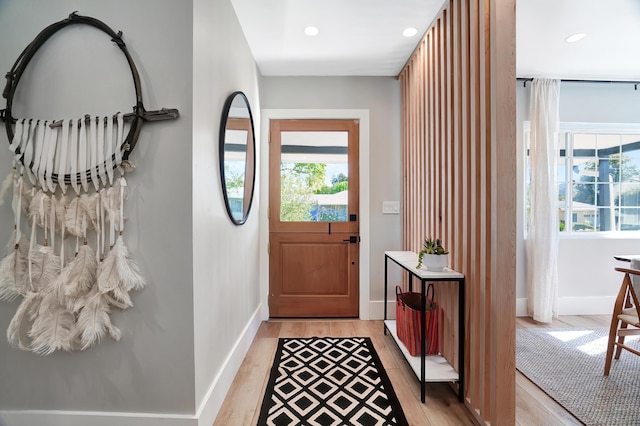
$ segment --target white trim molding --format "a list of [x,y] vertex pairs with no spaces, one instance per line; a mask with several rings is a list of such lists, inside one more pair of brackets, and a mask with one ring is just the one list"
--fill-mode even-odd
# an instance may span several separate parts
[[[558,301],[558,315],[606,315],[612,313],[615,300],[615,296],[603,296],[599,297],[561,297]],[[527,306],[528,298],[518,298],[516,301],[516,317],[523,317],[529,316]]]
[[158,414],[154,413],[130,413],[108,412],[85,412],[48,410],[31,410],[27,411],[0,411],[0,426],[26,426],[39,425],[62,426],[110,426],[114,425],[123,426],[198,426],[198,422],[195,416],[191,415]]
[[235,344],[229,355],[225,360],[219,374],[214,379],[203,399],[199,404],[196,413],[196,417],[198,421],[197,426],[209,426],[213,424],[217,416],[234,379],[253,341],[262,322],[261,313],[263,308],[259,305],[254,312]]

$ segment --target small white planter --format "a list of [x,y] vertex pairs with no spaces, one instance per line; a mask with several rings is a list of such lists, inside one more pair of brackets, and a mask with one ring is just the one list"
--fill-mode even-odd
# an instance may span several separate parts
[[422,260],[423,267],[430,271],[437,272],[443,272],[444,268],[448,266],[448,260],[449,256],[447,252],[447,254],[440,254],[442,255],[434,254],[424,254]]

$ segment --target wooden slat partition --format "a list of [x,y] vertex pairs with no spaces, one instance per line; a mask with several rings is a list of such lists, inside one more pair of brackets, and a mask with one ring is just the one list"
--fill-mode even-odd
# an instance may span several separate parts
[[[442,238],[450,252],[451,266],[466,275],[465,337],[466,405],[481,423],[496,425],[515,425],[515,251],[516,229],[515,46],[515,0],[449,0],[400,74],[403,102],[403,249],[418,251],[424,238],[429,236]],[[445,311],[442,353],[457,369],[458,340],[456,335],[458,312],[458,289],[448,283],[437,283],[435,295]]]

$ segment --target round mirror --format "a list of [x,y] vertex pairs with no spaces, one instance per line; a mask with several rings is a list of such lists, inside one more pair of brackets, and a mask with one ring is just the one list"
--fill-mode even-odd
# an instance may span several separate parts
[[232,222],[237,225],[245,223],[251,207],[253,195],[255,178],[255,142],[252,116],[249,103],[244,93],[238,91],[231,94],[225,102],[223,109],[220,130],[219,150],[220,172],[223,192],[227,211]]

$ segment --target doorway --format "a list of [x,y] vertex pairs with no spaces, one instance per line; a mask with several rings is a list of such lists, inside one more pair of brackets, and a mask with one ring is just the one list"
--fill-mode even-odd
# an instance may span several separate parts
[[359,205],[359,120],[309,119],[270,120],[269,129],[269,301],[269,317],[359,317],[360,238]]

